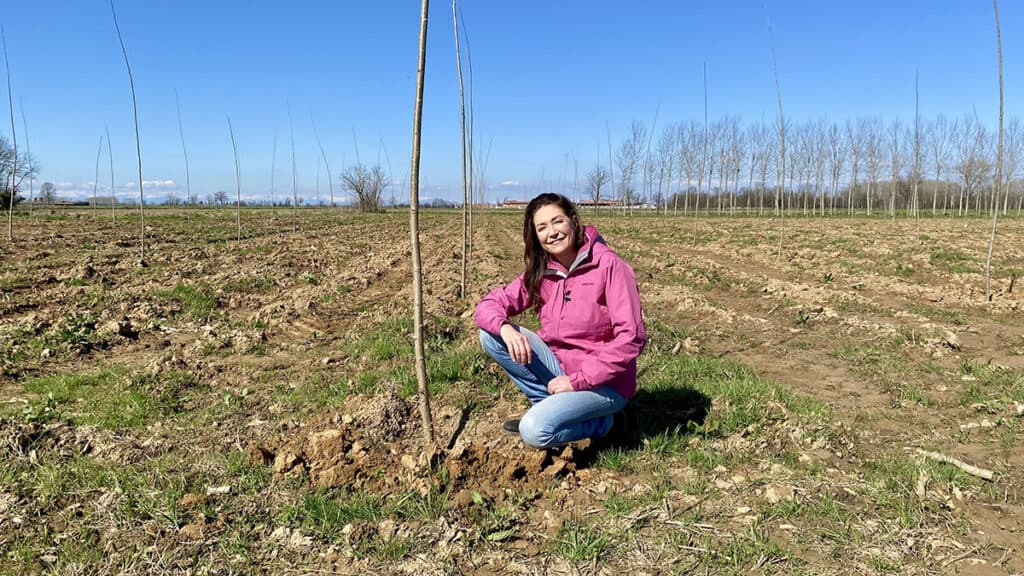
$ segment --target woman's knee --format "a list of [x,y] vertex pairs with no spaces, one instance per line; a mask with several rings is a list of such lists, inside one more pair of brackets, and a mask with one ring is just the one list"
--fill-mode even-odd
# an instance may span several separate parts
[[488,332],[480,328],[479,333],[479,339],[481,346],[485,352],[492,357],[497,353],[503,351],[505,348],[504,342],[499,338]]
[[526,413],[519,422],[519,430],[522,440],[531,447],[541,449],[550,447],[553,443],[554,435],[551,424],[538,417],[537,413],[531,410]]

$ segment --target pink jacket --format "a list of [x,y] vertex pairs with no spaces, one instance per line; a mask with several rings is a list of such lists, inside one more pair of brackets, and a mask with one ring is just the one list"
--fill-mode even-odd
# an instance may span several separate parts
[[[644,348],[647,338],[641,310],[638,288],[632,268],[606,245],[593,226],[585,226],[585,241],[573,266],[568,271],[553,258],[549,258],[547,270],[541,281],[541,294],[543,301],[539,316],[541,328],[538,334],[552,349],[575,390],[586,390],[608,385],[628,399],[636,392],[637,358]],[[475,315],[477,326],[490,333],[498,336],[502,323],[530,308],[523,274],[506,286],[492,290],[477,305]]]

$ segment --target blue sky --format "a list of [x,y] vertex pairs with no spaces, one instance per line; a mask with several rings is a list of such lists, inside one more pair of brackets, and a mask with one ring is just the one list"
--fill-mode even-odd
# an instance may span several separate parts
[[[572,184],[575,158],[580,177],[600,158],[606,163],[608,135],[616,147],[632,120],[665,123],[703,117],[702,67],[707,63],[710,116],[738,115],[745,121],[773,118],[777,112],[767,24],[771,19],[786,118],[843,120],[868,115],[911,120],[914,113],[914,74],[920,74],[921,116],[976,114],[994,128],[999,107],[992,3],[973,0],[891,1],[869,0],[560,2],[461,1],[472,54],[478,149],[490,151],[485,173],[488,201],[528,196],[547,190],[566,191]],[[275,194],[291,195],[290,104],[295,142],[299,195],[310,202],[316,194],[319,157],[310,117],[315,121],[334,176],[336,197],[341,198],[339,172],[356,160],[384,165],[395,181],[389,193],[406,200],[419,23],[419,2],[408,0],[306,2],[189,0],[122,0],[115,4],[136,81],[147,196],[184,195],[185,173],[174,101],[178,93],[195,194],[235,190],[234,165],[227,119],[230,115],[239,147],[244,197],[269,197],[276,132]],[[38,181],[52,181],[66,197],[92,190],[98,140],[110,127],[118,195],[130,195],[137,180],[130,92],[108,4],[102,0],[7,2],[4,23],[13,81],[19,148],[24,146],[21,112],[23,106],[32,153],[42,166]],[[422,197],[460,198],[458,98],[450,1],[431,3],[424,116],[421,191]],[[1021,2],[1002,2],[1001,9],[1007,117],[1019,114],[1024,82],[1020,81],[1024,12]],[[110,190],[109,164],[104,149],[99,181],[100,193]],[[319,197],[328,197],[327,172],[321,168]],[[9,121],[2,121],[0,132],[10,139]]]

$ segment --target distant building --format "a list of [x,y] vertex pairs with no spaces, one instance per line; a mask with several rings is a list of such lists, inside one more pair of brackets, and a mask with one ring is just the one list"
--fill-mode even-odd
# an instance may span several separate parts
[[615,208],[623,206],[619,200],[601,200],[597,202],[590,200],[582,200],[576,204],[581,208]]
[[505,208],[525,209],[529,202],[518,200],[505,200],[501,206]]

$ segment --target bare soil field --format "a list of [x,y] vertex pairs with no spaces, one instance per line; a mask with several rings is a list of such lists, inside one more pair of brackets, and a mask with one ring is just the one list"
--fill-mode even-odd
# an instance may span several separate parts
[[[467,298],[459,298],[461,214],[422,213],[428,367],[439,446],[423,446],[412,365],[410,252],[406,212],[363,215],[343,210],[245,211],[240,242],[231,211],[153,211],[147,218],[147,258],[140,263],[136,216],[78,211],[15,220],[15,242],[4,244],[0,269],[0,574],[831,574],[1024,574],[1024,286],[1024,221],[1001,219],[991,302],[984,297],[983,271],[990,221],[983,219],[786,218],[780,252],[780,223],[774,219],[584,214],[636,271],[650,340],[640,362],[640,390],[611,438],[536,452],[500,432],[500,422],[523,412],[527,402],[480,350],[471,312],[480,296],[521,272],[521,213],[485,212],[476,222]],[[920,452],[941,454],[992,472],[990,481]]]

